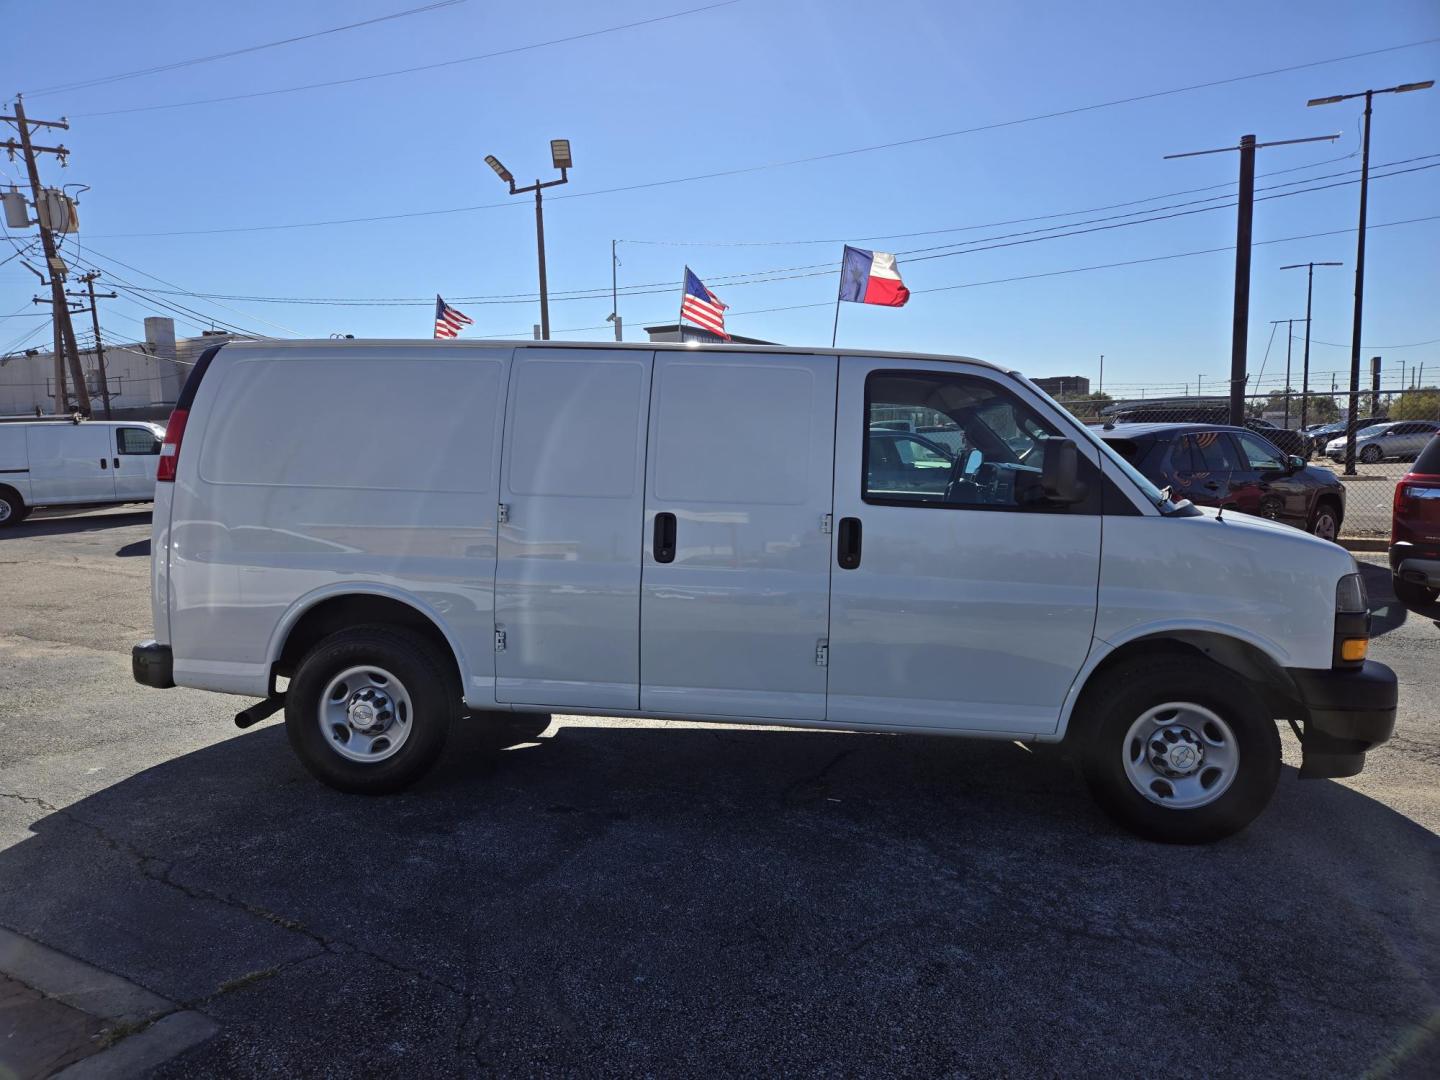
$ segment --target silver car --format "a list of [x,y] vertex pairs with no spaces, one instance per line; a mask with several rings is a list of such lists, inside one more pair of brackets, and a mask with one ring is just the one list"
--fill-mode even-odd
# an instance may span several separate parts
[[[1386,459],[1411,460],[1418,456],[1432,437],[1440,430],[1440,422],[1427,420],[1413,420],[1377,424],[1357,431],[1355,435],[1355,457],[1362,462],[1372,464]],[[1333,461],[1343,462],[1346,451],[1346,438],[1332,439],[1326,446],[1325,452]]]

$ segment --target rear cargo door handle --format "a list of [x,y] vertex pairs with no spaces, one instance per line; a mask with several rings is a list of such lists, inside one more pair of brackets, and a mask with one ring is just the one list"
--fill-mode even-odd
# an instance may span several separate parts
[[114,469],[118,470],[121,466],[120,457],[116,457],[112,459]]
[[655,561],[659,563],[672,563],[676,555],[677,532],[677,522],[675,514],[668,512],[656,513],[654,521],[653,554]]
[[837,563],[841,569],[855,569],[860,565],[862,550],[862,524],[859,518],[845,517],[840,520],[837,539]]

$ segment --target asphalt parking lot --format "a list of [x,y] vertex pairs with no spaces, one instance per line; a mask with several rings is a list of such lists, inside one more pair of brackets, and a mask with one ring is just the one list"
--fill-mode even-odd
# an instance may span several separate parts
[[1440,627],[1395,605],[1380,557],[1364,556],[1378,636],[1371,652],[1402,679],[1398,733],[1354,780],[1297,782],[1298,746],[1285,731],[1287,765],[1273,806],[1243,835],[1194,850],[1146,844],[1116,831],[1095,809],[1061,751],[1000,743],[556,717],[550,727],[500,738],[460,729],[439,769],[410,793],[383,799],[342,796],[316,784],[292,757],[277,720],[240,733],[230,721],[242,700],[186,690],[148,691],[130,681],[129,645],[148,634],[149,514],[125,508],[74,515],[40,514],[0,538],[0,926],[108,972],[214,1022],[216,1033],[158,1068],[157,1076],[422,1074],[1435,1076],[1440,1062]]

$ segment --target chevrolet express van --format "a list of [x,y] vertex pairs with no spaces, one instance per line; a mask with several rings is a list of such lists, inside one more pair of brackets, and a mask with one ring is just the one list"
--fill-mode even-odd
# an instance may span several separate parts
[[59,419],[0,423],[0,528],[19,524],[38,506],[143,502],[152,500],[164,427],[144,421],[106,421]]
[[414,782],[435,762],[453,722],[494,723],[498,712],[575,713],[1072,743],[1097,800],[1118,821],[1148,838],[1207,842],[1242,829],[1267,804],[1281,772],[1280,719],[1302,739],[1301,777],[1353,776],[1394,727],[1396,677],[1368,659],[1368,598],[1352,557],[1341,548],[1275,522],[1173,502],[1023,376],[975,359],[822,349],[525,343],[264,341],[210,349],[194,368],[164,436],[153,526],[153,638],[133,649],[134,678],[153,687],[180,685],[264,699],[235,718],[244,727],[283,707],[292,747],[315,777],[346,792],[387,793]]

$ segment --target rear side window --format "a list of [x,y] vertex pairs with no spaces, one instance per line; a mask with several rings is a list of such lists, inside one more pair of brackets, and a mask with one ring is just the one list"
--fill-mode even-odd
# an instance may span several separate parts
[[1199,432],[1190,436],[1194,452],[1195,470],[1209,472],[1230,472],[1240,467],[1228,435],[1224,432]]
[[1412,471],[1419,474],[1440,475],[1440,436],[1435,436],[1426,446],[1417,459]]

